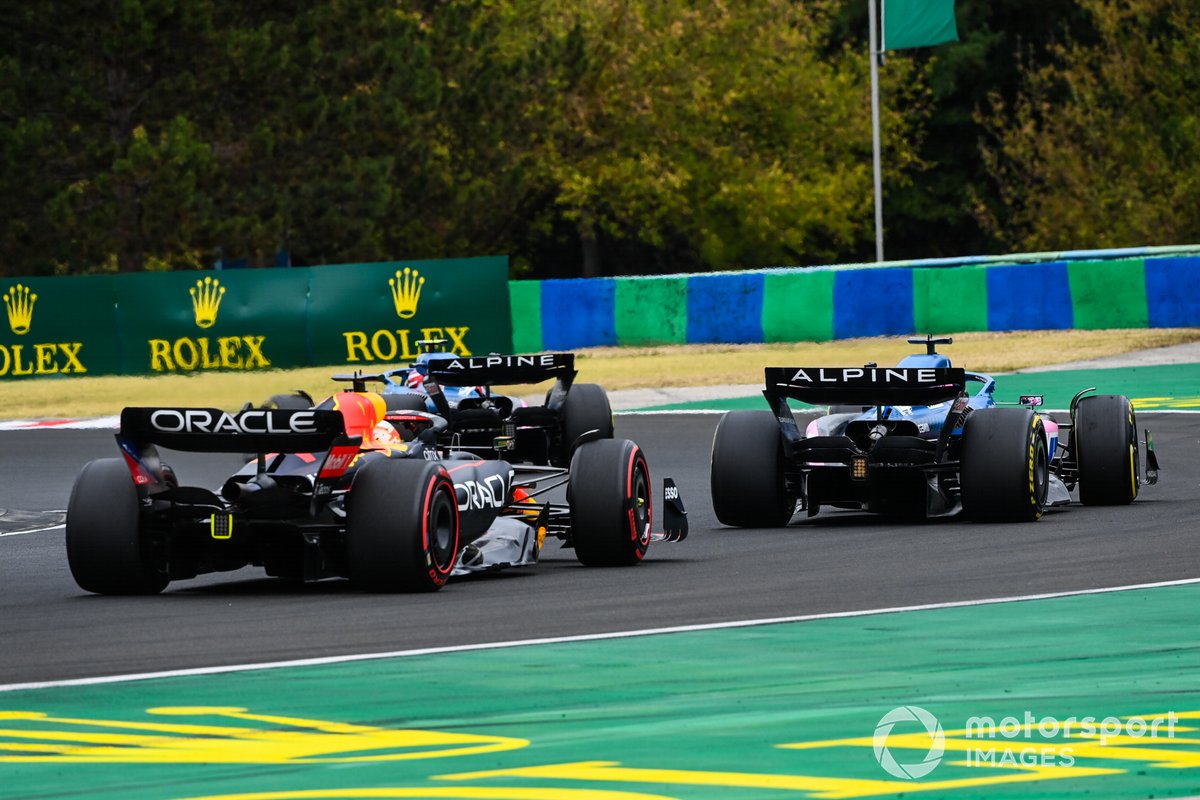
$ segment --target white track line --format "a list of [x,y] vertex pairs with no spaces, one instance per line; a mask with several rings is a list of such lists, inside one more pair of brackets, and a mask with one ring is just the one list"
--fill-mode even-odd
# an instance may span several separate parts
[[[65,527],[65,521],[54,525],[28,529],[17,530],[0,533],[0,538],[41,532],[51,531]],[[66,510],[61,509],[57,510],[49,510],[38,513],[51,514],[66,514]]]
[[57,530],[65,527],[65,522],[55,525],[46,527],[24,530],[0,533],[0,538]]
[[210,675],[243,671],[326,665],[361,661],[541,645],[596,641],[676,633],[683,633],[898,613],[968,607],[1099,594],[1146,589],[1200,584],[1200,578],[1070,591],[852,611],[679,626],[638,630],[416,649],[378,653],[325,657],[250,664],[185,669],[88,678],[0,685],[0,692],[106,684],[154,679]]

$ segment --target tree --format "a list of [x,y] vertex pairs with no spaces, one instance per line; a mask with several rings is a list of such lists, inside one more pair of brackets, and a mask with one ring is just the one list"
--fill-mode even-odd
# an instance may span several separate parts
[[0,181],[0,195],[5,196],[3,246],[36,272],[73,272],[115,268],[132,269],[178,262],[194,264],[201,256],[193,244],[211,216],[207,193],[214,163],[190,121],[189,99],[195,96],[212,43],[209,5],[195,0],[128,0],[124,2],[44,3],[20,5],[7,15],[0,48],[6,55],[2,69],[6,111],[0,131],[0,158],[7,167]]
[[222,10],[224,53],[230,71],[219,87],[229,104],[221,118],[226,222],[220,230],[223,250],[267,263],[281,243],[307,264],[375,260],[437,252],[436,235],[413,224],[425,207],[423,190],[437,144],[427,131],[441,88],[416,14],[395,5],[368,0],[327,0],[319,3],[288,2],[225,6]]
[[995,138],[986,152],[988,169],[999,187],[1000,203],[980,207],[980,216],[1001,240],[1020,249],[1032,250],[1193,243],[1200,229],[1200,120],[1194,101],[1200,88],[1200,8],[1187,0],[1080,0],[1092,26],[1053,50],[1053,61],[1024,68],[1022,91],[1011,104],[995,97],[989,111],[981,116]]
[[[768,0],[750,5],[680,0],[325,0],[226,4],[203,0],[48,0],[15,8],[0,37],[0,258],[16,273],[190,268],[224,256],[269,264],[281,243],[304,263],[509,252],[517,266],[543,275],[673,271],[835,260],[870,243],[870,130],[866,48],[830,45],[837,0]],[[922,67],[901,58],[886,72],[889,179],[898,181],[917,164],[923,106]]]
[[219,252],[268,263],[282,240],[314,262],[386,258],[404,238],[396,221],[415,215],[421,199],[405,192],[405,178],[421,172],[429,140],[414,135],[413,119],[429,113],[438,88],[412,14],[368,0],[327,0],[321,3],[268,2],[245,5],[214,4],[206,0],[94,0],[80,4],[51,0],[17,7],[0,36],[0,93],[5,111],[0,120],[0,207],[5,266],[23,273],[190,268],[208,265]]
[[[775,0],[744,6],[680,2],[582,3],[579,15],[592,64],[574,91],[565,94],[541,160],[556,191],[555,206],[565,218],[577,222],[580,241],[586,246],[589,233],[638,240],[659,248],[675,237],[690,242],[693,258],[676,267],[706,269],[782,263],[813,263],[831,259],[871,236],[870,137],[867,55],[847,48],[826,57],[820,52],[834,2],[798,3]],[[899,171],[911,162],[914,115],[887,114],[886,127],[896,145],[890,165]],[[897,96],[918,97],[907,63],[889,75],[889,87]]]

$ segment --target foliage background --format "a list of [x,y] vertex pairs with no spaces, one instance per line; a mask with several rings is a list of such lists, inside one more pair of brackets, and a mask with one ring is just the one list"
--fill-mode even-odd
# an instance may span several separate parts
[[[199,268],[217,262],[309,264],[508,253],[516,276],[543,277],[674,272],[867,260],[873,257],[867,4],[861,0],[715,0],[266,0],[242,5],[203,0],[0,0],[0,274],[19,275]],[[887,253],[890,258],[966,255],[1002,251],[1196,242],[1200,211],[1196,103],[1200,69],[1200,8],[1186,0],[958,0],[960,43],[889,54],[882,73]]]

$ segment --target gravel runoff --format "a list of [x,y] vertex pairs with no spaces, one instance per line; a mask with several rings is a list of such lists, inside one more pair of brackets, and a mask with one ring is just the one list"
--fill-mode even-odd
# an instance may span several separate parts
[[[701,401],[753,396],[760,393],[764,387],[760,384],[745,384],[671,388],[614,390],[608,392],[613,410],[617,412],[646,407],[693,401]],[[1084,369],[1095,369],[1174,364],[1200,363],[1200,342],[1192,342],[1095,359],[1067,362],[1018,370],[1017,373],[1026,373]]]

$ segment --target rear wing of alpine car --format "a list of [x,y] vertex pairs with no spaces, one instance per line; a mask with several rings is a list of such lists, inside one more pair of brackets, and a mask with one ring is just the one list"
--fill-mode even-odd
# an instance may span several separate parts
[[791,398],[813,405],[906,406],[931,405],[956,399],[965,389],[965,371],[961,368],[929,368],[875,367],[765,367],[766,394],[770,402],[772,395]]
[[128,445],[139,450],[149,444],[179,451],[249,453],[320,452],[329,449],[334,441],[346,437],[342,413],[334,410],[247,409],[234,413],[211,408],[170,408],[128,407],[122,410],[117,438],[123,449]]
[[553,379],[560,381],[564,389],[569,388],[577,373],[574,367],[574,353],[545,353],[532,355],[495,355],[468,357],[431,358],[428,363],[429,376],[442,385],[451,386],[477,386],[503,384],[531,384]]

